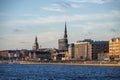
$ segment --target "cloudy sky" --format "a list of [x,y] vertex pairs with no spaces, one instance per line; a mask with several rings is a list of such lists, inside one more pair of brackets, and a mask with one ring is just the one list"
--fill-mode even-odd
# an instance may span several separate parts
[[35,36],[37,36],[39,45],[41,45],[44,49],[44,47],[51,48],[57,48],[58,44],[58,39],[63,38],[65,21],[67,22],[68,35],[69,43],[71,43],[75,42],[79,40],[87,39],[100,40],[108,40],[115,37],[120,37],[120,0],[0,0],[0,50],[11,49],[32,49],[32,46],[34,42]]

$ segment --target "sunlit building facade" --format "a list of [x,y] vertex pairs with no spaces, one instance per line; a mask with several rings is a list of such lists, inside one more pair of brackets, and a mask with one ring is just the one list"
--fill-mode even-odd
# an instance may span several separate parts
[[110,59],[115,60],[116,59],[120,59],[120,38],[116,38],[109,40],[109,55]]
[[75,43],[74,42],[74,46],[72,43],[70,47],[69,45],[68,51],[69,49],[68,53],[69,51],[69,56],[71,60],[92,60],[92,47],[91,43],[87,42],[79,42]]

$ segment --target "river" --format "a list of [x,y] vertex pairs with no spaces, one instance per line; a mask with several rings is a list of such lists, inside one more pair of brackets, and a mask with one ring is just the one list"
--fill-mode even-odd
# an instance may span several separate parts
[[120,67],[113,67],[97,66],[78,66],[62,65],[53,65],[43,64],[45,65],[41,64],[0,64],[0,80],[120,80]]

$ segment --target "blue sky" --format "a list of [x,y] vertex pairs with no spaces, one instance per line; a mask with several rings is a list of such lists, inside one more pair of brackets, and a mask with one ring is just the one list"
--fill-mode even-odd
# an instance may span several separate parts
[[32,49],[35,37],[36,35],[38,38],[38,42],[40,46],[41,44],[44,49],[44,47],[51,48],[57,48],[58,44],[58,39],[63,38],[65,21],[67,22],[68,35],[69,43],[73,43],[79,40],[87,39],[89,38],[95,40],[108,40],[115,37],[120,37],[120,0],[0,0],[0,50],[11,49]]

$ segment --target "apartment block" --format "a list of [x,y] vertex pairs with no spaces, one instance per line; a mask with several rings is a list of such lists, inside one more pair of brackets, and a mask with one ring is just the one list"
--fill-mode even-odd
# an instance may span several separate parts
[[114,59],[112,60],[119,58],[120,60],[120,38],[115,38],[110,40],[109,41],[109,55],[110,59]]

